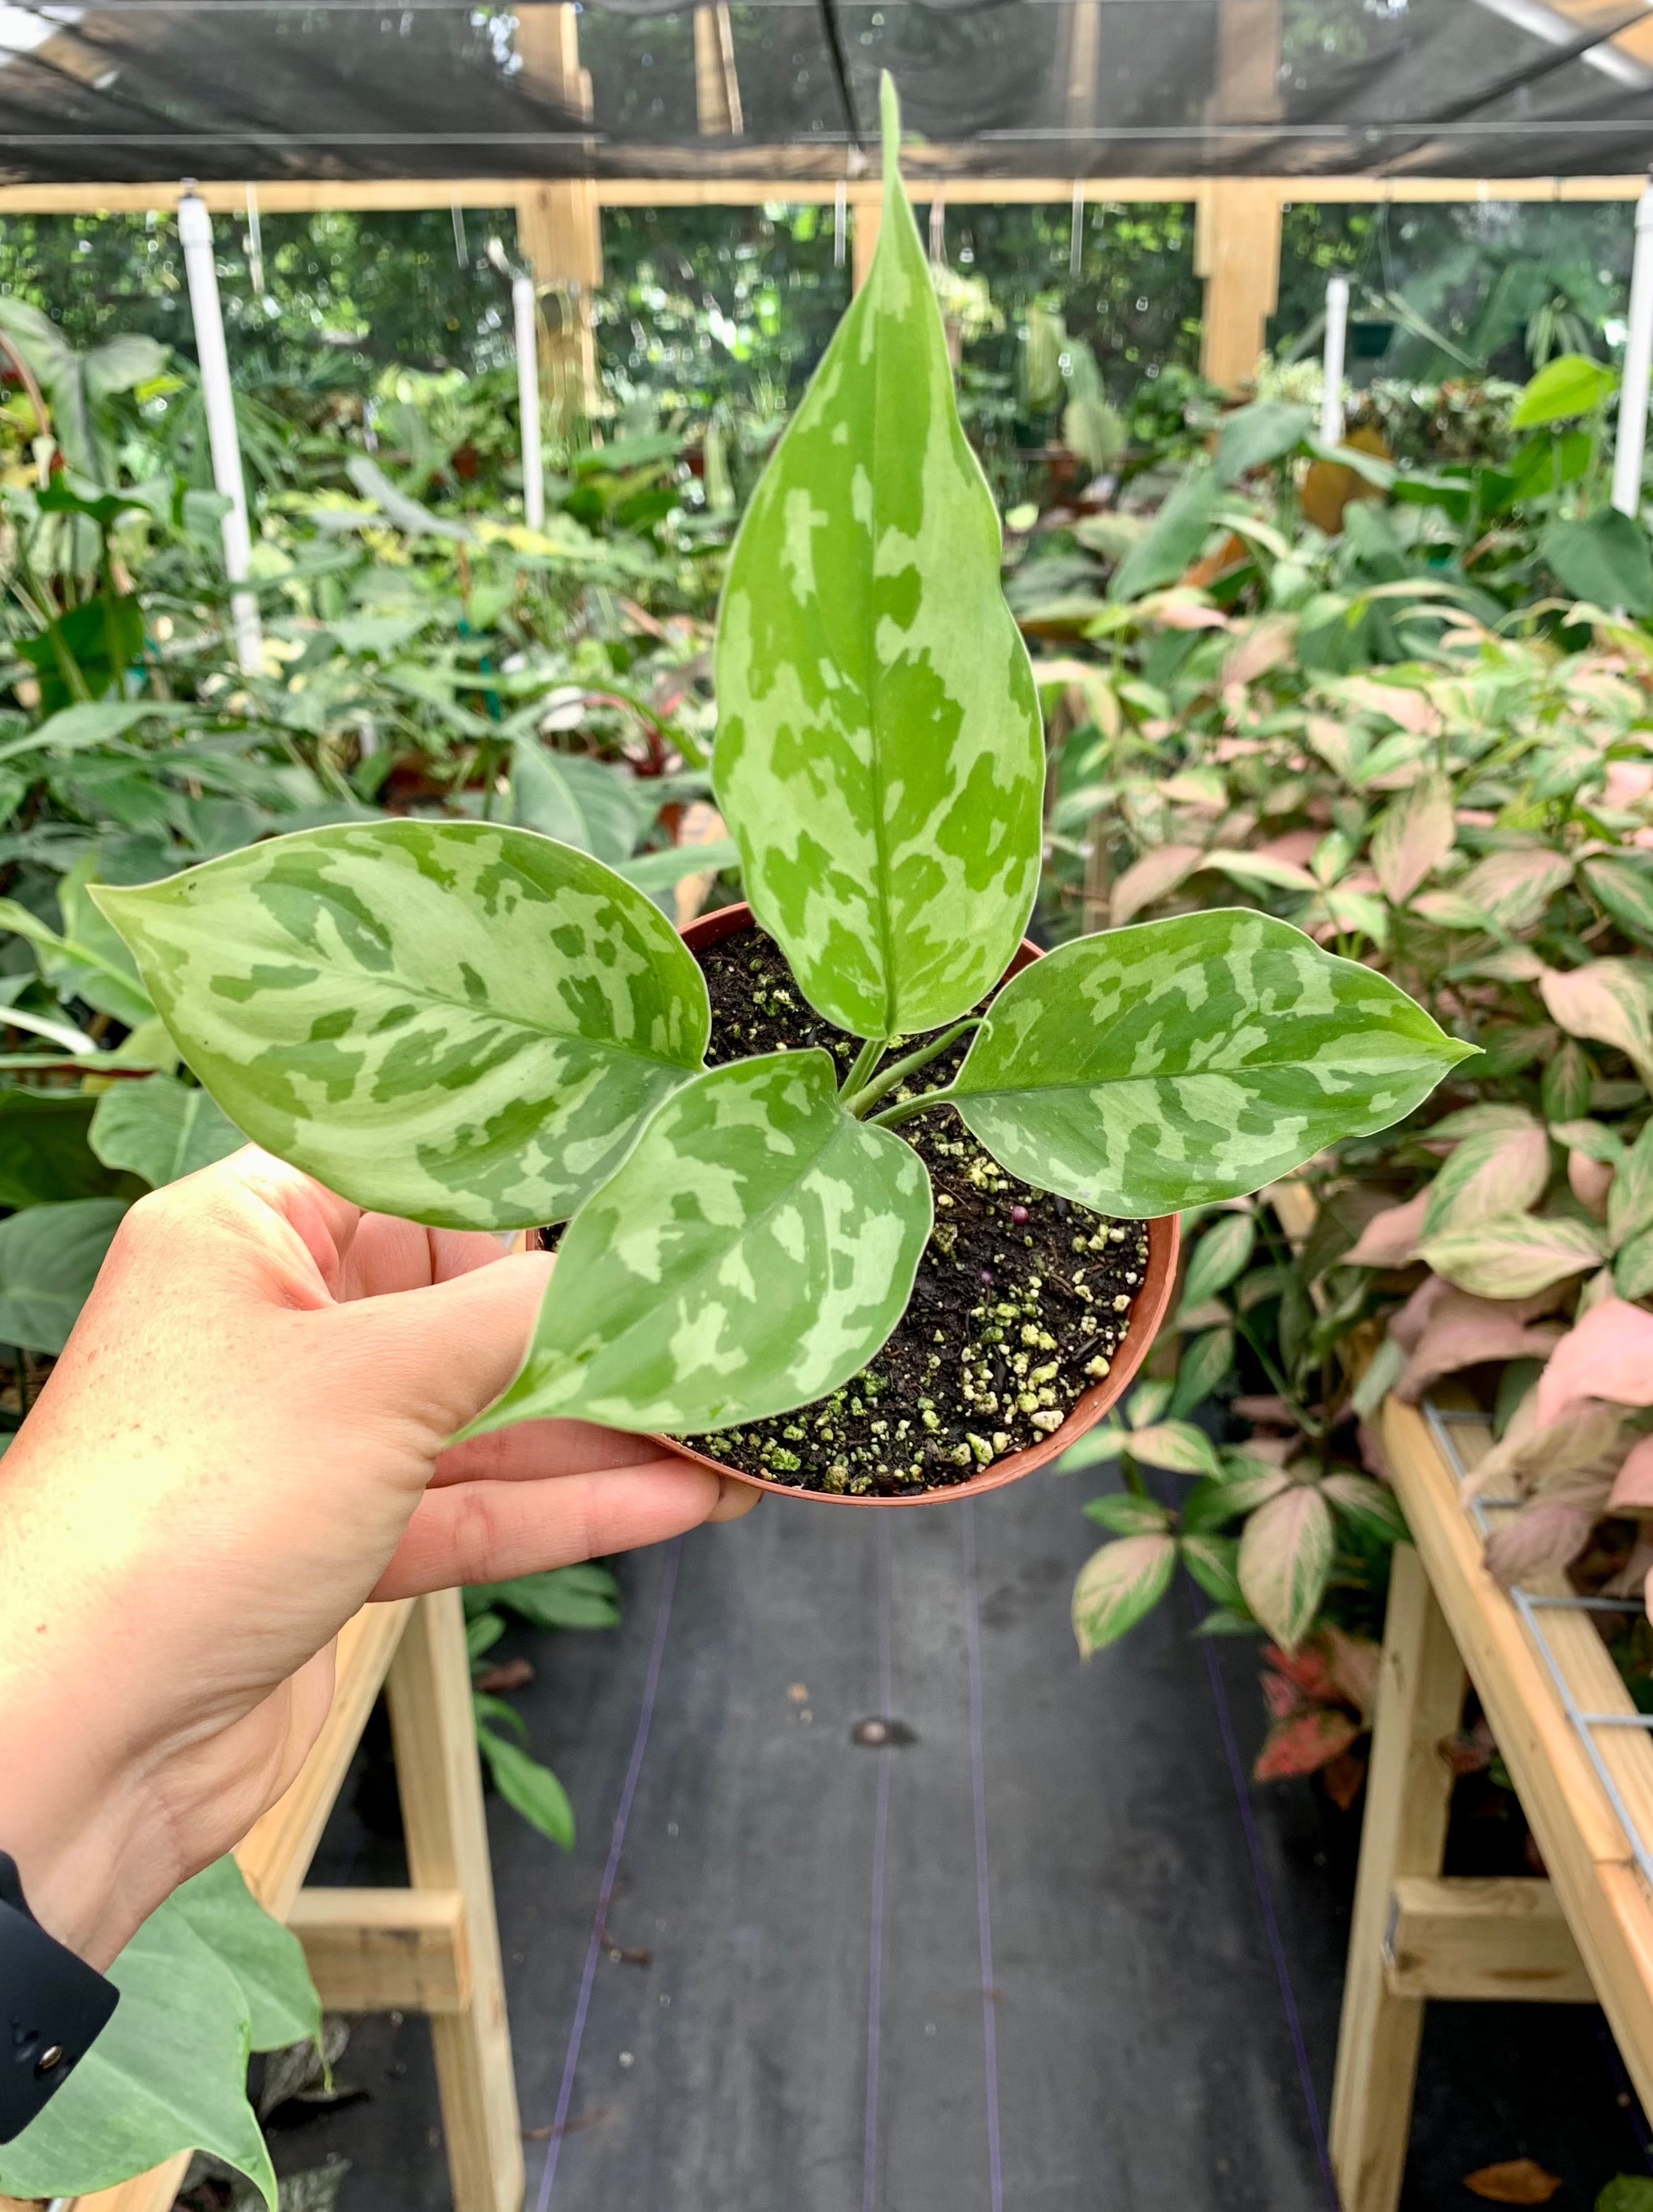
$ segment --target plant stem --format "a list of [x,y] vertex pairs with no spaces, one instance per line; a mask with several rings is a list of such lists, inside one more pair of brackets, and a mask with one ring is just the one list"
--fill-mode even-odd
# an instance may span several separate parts
[[941,1089],[924,1093],[912,1100],[887,1108],[881,1113],[868,1116],[868,1125],[873,1127],[893,1127],[934,1105],[951,1103],[954,1094],[951,1085]]
[[944,1052],[967,1030],[980,1026],[983,1018],[972,1016],[956,1023],[929,1042],[895,1063],[846,1099],[851,1111],[864,1115],[873,1104]]
[[860,1092],[872,1075],[888,1048],[888,1041],[870,1039],[864,1042],[841,1087],[840,1102],[846,1103]]

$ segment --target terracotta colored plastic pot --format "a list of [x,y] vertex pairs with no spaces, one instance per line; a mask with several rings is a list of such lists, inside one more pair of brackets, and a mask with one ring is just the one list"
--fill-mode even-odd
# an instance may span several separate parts
[[[678,1454],[765,1492],[821,1504],[856,1507],[913,1507],[969,1498],[1012,1484],[1062,1455],[1115,1406],[1138,1373],[1164,1320],[1176,1281],[1180,1237],[1179,1218],[1175,1215],[1147,1222],[1148,1255],[1144,1280],[1136,1293],[1125,1335],[1112,1358],[1109,1376],[1081,1395],[1058,1430],[1037,1444],[1004,1457],[965,1481],[913,1494],[854,1496],[799,1488],[729,1467],[710,1455],[665,1437],[659,1439]],[[691,950],[708,948],[751,927],[751,909],[742,902],[697,918],[683,933]],[[1014,975],[1040,956],[1040,948],[1025,939],[1006,973]]]

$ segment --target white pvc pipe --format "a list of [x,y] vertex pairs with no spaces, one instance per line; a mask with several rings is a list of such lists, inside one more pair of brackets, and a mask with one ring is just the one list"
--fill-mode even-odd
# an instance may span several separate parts
[[541,531],[544,520],[544,495],[538,346],[538,325],[535,283],[532,276],[521,273],[514,278],[512,289],[520,404],[521,455],[526,521],[530,530]]
[[1637,516],[1640,507],[1650,379],[1653,374],[1653,186],[1651,183],[1638,204],[1628,322],[1620,392],[1612,494],[1613,507],[1627,515]]
[[1342,444],[1345,428],[1343,397],[1350,290],[1349,278],[1338,274],[1328,279],[1326,294],[1322,398],[1320,432],[1322,445],[1335,447]]
[[[204,203],[192,191],[185,193],[179,207],[179,232],[184,255],[207,420],[215,485],[231,503],[222,522],[227,575],[233,586],[245,586],[250,572],[250,529],[215,259],[211,221]],[[264,665],[263,636],[255,596],[248,590],[232,590],[231,613],[239,665],[245,673],[258,673]]]

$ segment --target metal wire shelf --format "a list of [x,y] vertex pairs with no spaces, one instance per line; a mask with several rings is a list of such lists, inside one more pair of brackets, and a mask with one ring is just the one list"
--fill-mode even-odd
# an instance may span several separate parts
[[[1641,1834],[1596,1739],[1597,1729],[1630,1728],[1653,1731],[1653,1714],[1589,1711],[1582,1709],[1545,1630],[1542,1616],[1547,1612],[1637,1614],[1642,1607],[1640,1597],[1593,1597],[1530,1592],[1518,1584],[1508,1593],[1543,1660],[1567,1718],[1577,1732],[1626,1836],[1642,1877],[1653,1887],[1653,1843]],[[1423,1409],[1433,1436],[1461,1489],[1469,1474],[1453,1431],[1462,1426],[1486,1426],[1486,1416],[1479,1411],[1442,1407],[1426,1400]],[[1463,1502],[1469,1517],[1484,1539],[1492,1532],[1488,1510],[1513,1508],[1522,1501],[1514,1498],[1470,1498]]]

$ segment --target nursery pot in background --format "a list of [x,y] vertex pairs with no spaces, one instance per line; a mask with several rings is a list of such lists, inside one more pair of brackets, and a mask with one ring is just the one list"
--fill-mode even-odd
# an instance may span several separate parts
[[[1142,1283],[1134,1295],[1126,1334],[1111,1358],[1109,1374],[1081,1395],[1058,1430],[1036,1445],[1010,1454],[962,1482],[909,1494],[884,1495],[836,1493],[793,1486],[727,1466],[710,1450],[699,1450],[670,1437],[657,1438],[675,1453],[766,1492],[830,1504],[858,1507],[914,1507],[974,1497],[1012,1484],[1061,1455],[1113,1408],[1136,1376],[1166,1316],[1176,1282],[1180,1237],[1179,1218],[1174,1215],[1147,1222],[1148,1257]],[[683,933],[690,949],[700,952],[754,926],[751,908],[742,902],[700,917],[686,926]],[[1042,956],[1039,947],[1024,939],[1001,981]]]

